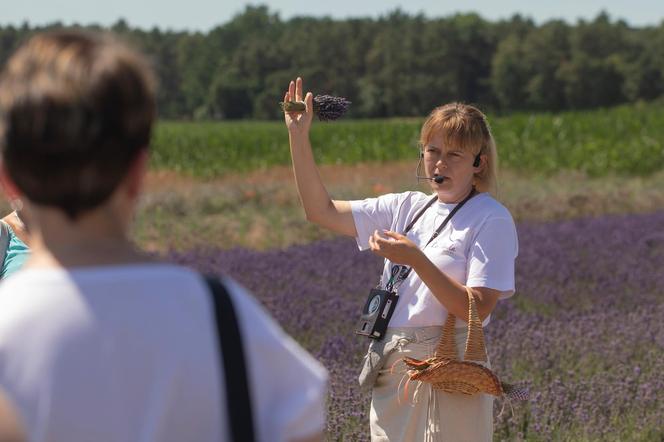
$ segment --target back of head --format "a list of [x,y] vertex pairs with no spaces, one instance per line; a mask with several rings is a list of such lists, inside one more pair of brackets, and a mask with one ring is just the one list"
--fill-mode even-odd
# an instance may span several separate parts
[[83,212],[96,208],[108,200],[125,175],[131,163],[142,149],[148,147],[156,111],[153,75],[144,58],[108,35],[74,31],[58,31],[35,35],[16,51],[0,76],[0,150],[9,176],[26,198],[36,204],[58,208],[74,219]]

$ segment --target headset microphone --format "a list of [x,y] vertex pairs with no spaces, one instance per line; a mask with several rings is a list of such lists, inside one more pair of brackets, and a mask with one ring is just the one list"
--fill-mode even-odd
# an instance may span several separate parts
[[433,177],[429,177],[416,175],[416,178],[419,180],[428,180],[436,182],[438,184],[444,183],[445,177],[438,175],[437,175]]
[[421,180],[430,180],[435,182],[438,184],[444,183],[443,182],[445,178],[444,177],[439,175],[435,175],[434,177],[428,177],[419,175],[421,165],[423,157],[423,153],[420,153],[420,158],[417,166],[416,173],[416,177],[418,181]]

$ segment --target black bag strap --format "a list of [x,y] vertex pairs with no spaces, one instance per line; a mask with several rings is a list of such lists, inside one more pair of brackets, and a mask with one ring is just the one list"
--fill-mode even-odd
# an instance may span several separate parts
[[434,195],[427,203],[415,216],[405,229],[403,234],[405,235],[406,233],[410,231],[417,221],[426,211],[429,208],[438,200],[438,195]]
[[[428,246],[442,231],[455,214],[472,198],[478,193],[473,185],[470,193],[459,203],[454,207],[443,221],[434,232],[422,249]],[[394,264],[391,269],[391,275],[390,279],[386,285],[386,291],[394,291],[395,285],[400,284],[408,277],[413,268],[402,265]],[[408,232],[413,227],[415,223],[423,214],[438,198],[437,194],[417,213],[415,217],[407,227],[404,234]]]
[[252,414],[251,399],[249,392],[247,373],[247,368],[239,325],[230,296],[224,286],[217,277],[206,276],[205,279],[211,293],[214,307],[214,312],[218,338],[220,362],[224,367],[226,396],[228,419],[232,441],[239,442],[251,442],[255,440]]

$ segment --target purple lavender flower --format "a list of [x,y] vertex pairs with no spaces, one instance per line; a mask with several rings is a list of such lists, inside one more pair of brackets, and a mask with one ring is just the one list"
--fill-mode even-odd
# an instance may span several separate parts
[[[664,212],[642,215],[615,216],[546,223],[519,224],[520,254],[516,264],[517,292],[513,298],[499,303],[485,332],[492,368],[504,382],[525,381],[521,386],[530,389],[530,401],[513,403],[501,416],[502,401],[495,402],[495,440],[662,440],[664,433],[664,320]],[[368,290],[376,284],[382,261],[373,254],[358,252],[353,240],[339,239],[265,252],[242,250],[198,250],[170,255],[170,259],[206,272],[229,274],[253,291],[284,328],[327,367],[331,376],[327,429],[330,440],[368,441],[368,397],[359,391],[356,380],[367,343],[352,331]]]

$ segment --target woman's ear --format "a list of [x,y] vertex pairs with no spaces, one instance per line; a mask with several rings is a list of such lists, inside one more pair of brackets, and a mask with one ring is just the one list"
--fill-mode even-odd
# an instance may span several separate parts
[[484,171],[488,164],[488,156],[485,154],[478,154],[475,159],[473,166],[475,170],[474,172],[476,175],[481,173]]

